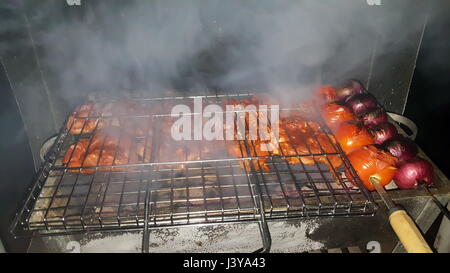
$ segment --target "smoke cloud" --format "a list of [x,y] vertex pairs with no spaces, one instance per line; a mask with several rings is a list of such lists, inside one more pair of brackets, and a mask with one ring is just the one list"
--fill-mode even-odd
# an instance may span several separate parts
[[[323,80],[324,70],[332,68],[333,80],[341,78],[358,69],[361,65],[369,63],[376,37],[389,35],[390,26],[400,19],[399,10],[381,14],[363,0],[337,1],[251,1],[167,1],[99,1],[93,2],[81,1],[81,7],[65,8],[82,10],[47,29],[38,39],[44,53],[41,62],[51,70],[67,98],[78,97],[81,90],[85,91],[98,90],[106,91],[178,89],[183,90],[218,88],[227,89],[260,88],[267,90],[297,89],[302,86]],[[400,40],[406,33],[398,34],[394,38]]]

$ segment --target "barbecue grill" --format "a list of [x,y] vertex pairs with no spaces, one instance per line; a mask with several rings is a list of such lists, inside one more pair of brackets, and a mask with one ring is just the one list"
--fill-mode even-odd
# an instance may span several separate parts
[[[193,149],[191,141],[184,141],[183,146],[186,158],[189,153],[200,154],[195,160],[176,161],[158,158],[162,144],[171,137],[161,135],[164,118],[173,119],[170,112],[141,116],[87,117],[80,120],[94,119],[122,119],[125,123],[143,119],[151,119],[153,134],[145,137],[146,149],[143,154],[150,154],[149,162],[129,164],[115,164],[111,167],[105,166],[71,168],[61,164],[70,144],[77,138],[85,138],[95,133],[97,128],[88,134],[70,135],[73,124],[65,123],[50,150],[25,203],[13,224],[13,232],[38,231],[48,235],[53,235],[105,230],[143,229],[143,251],[149,251],[148,230],[155,227],[204,224],[254,222],[259,224],[263,245],[260,251],[270,251],[271,237],[267,222],[302,217],[369,215],[375,213],[375,204],[371,196],[362,185],[341,149],[330,139],[335,151],[318,153],[290,155],[271,155],[266,158],[271,171],[264,171],[254,166],[262,156],[251,156],[250,150],[255,149],[253,141],[240,140],[242,157],[237,158],[219,151],[228,145],[227,141],[204,141]],[[225,100],[232,98],[239,100],[249,97],[254,94],[215,94],[215,95],[142,99],[135,100],[150,107],[162,104],[162,109],[195,98],[201,98],[213,103],[223,105]],[[342,163],[340,169],[328,168],[322,163],[311,165],[300,164],[294,165],[282,159],[289,157],[303,157],[338,156]],[[317,113],[318,110],[301,108],[280,108],[280,114],[302,112]],[[220,152],[202,156],[202,149],[205,145]],[[352,181],[357,181],[358,187],[352,185],[344,173],[351,175]],[[320,121],[323,132],[330,133],[328,128]],[[243,169],[238,162],[250,167]],[[315,120],[321,119],[314,115]]]
[[[282,102],[303,98],[318,84],[335,84],[347,78],[358,78],[390,115],[399,132],[414,139],[416,132],[409,133],[402,120],[413,76],[427,21],[433,19],[432,5],[420,0],[382,1],[382,5],[368,5],[367,1],[353,0],[326,4],[308,0],[298,4],[242,4],[237,3],[198,5],[187,2],[175,9],[166,1],[81,1],[81,5],[67,5],[66,1],[30,1],[5,1],[0,4],[0,17],[5,21],[0,44],[0,86],[2,93],[0,123],[2,130],[1,146],[6,156],[0,157],[0,173],[5,181],[0,182],[0,235],[6,250],[13,252],[68,252],[76,244],[81,251],[180,252],[230,251],[241,252],[301,252],[352,247],[365,250],[379,241],[382,251],[403,251],[388,223],[386,209],[377,193],[367,191],[319,113],[318,106],[311,104],[281,105],[280,113],[306,115],[320,126],[320,132],[327,136],[327,149],[316,139],[319,149],[301,153],[257,155],[255,141],[238,140],[239,155],[229,153],[230,141],[180,141],[175,153],[164,129],[174,119],[170,112],[173,105],[191,103],[194,98],[201,98],[204,103],[223,105],[230,99],[240,102],[259,94],[275,92]],[[119,120],[121,134],[127,133],[122,124],[149,124],[150,134],[132,136],[131,146],[144,143],[143,154],[126,162],[91,166],[68,166],[79,140],[91,146],[100,120],[111,124]],[[449,200],[450,184],[448,178],[433,164],[437,176],[431,189],[398,190],[391,184],[386,187],[391,198],[406,209],[425,234],[440,215],[430,196],[430,192],[444,204]],[[107,105],[124,99],[160,112],[104,116],[91,113],[85,117],[76,117],[83,125],[78,134],[72,131],[73,113],[85,104]],[[97,125],[84,133],[85,126],[92,121]],[[306,165],[301,159],[322,159]],[[339,167],[333,167],[332,160],[340,161]],[[432,162],[423,152],[419,151],[420,156]],[[112,162],[116,162],[117,154],[113,153]]]

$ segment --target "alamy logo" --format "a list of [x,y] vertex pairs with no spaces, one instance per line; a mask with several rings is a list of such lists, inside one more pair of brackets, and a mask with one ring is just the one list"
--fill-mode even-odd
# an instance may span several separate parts
[[377,241],[369,241],[366,246],[366,250],[370,253],[381,253],[381,246],[379,242]]
[[66,249],[68,253],[81,253],[81,246],[79,242],[73,241],[69,241],[66,246]]
[[66,0],[66,3],[70,6],[80,6],[81,4],[81,0]]
[[[278,130],[279,124],[279,105],[259,105],[258,107],[254,105],[225,105],[225,109],[216,104],[209,104],[203,110],[203,103],[202,98],[194,98],[194,108],[192,112],[190,107],[184,104],[180,104],[173,107],[171,113],[171,117],[177,118],[172,125],[171,130],[171,135],[173,139],[177,141],[186,140],[256,140],[265,141],[268,143],[277,143],[279,134]],[[270,150],[273,145],[264,145],[263,149]]]
[[377,5],[376,6],[382,5],[381,4],[381,0],[366,0],[367,4],[371,6]]

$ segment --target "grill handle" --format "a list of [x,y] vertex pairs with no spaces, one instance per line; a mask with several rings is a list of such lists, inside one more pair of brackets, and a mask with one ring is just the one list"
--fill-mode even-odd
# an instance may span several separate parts
[[420,231],[417,227],[415,223],[405,210],[395,205],[384,188],[379,182],[378,178],[375,176],[371,176],[370,181],[385,204],[389,211],[389,221],[391,226],[399,239],[408,253],[433,253],[428,244],[423,237]]
[[433,253],[428,244],[423,237],[420,231],[414,222],[408,214],[402,209],[395,208],[391,210],[389,217],[390,224],[401,242],[408,253]]
[[416,124],[413,121],[406,117],[402,115],[397,114],[392,112],[388,112],[388,114],[390,117],[392,119],[398,123],[399,123],[407,127],[411,132],[412,133],[407,136],[414,141],[416,137],[418,132],[418,128]]

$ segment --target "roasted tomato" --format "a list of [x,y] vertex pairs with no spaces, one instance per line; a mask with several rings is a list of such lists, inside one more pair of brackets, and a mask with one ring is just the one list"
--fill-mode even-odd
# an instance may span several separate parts
[[351,153],[354,150],[365,145],[374,144],[373,138],[368,131],[362,124],[355,121],[348,121],[350,122],[345,122],[340,125],[338,130],[336,131],[335,136],[337,141],[340,145],[343,151],[347,154]]
[[[362,181],[367,189],[371,191],[375,189],[370,181],[370,177],[374,176],[378,179],[380,184],[383,186],[388,184],[391,182],[396,171],[397,170],[395,166],[398,160],[393,156],[386,152],[378,148],[374,145],[367,145],[356,150],[349,154],[348,158],[359,177]],[[350,179],[350,180],[354,185],[355,183],[351,178],[351,177],[347,172],[346,176]]]
[[330,103],[335,101],[336,99],[336,91],[332,86],[328,85],[323,85],[319,87],[316,92],[316,96],[319,100],[319,102]]
[[356,120],[351,110],[347,107],[341,104],[337,103],[328,103],[322,107],[322,111],[321,113],[323,118],[325,122],[332,131],[334,132],[338,129],[340,124],[346,121],[351,121]]

